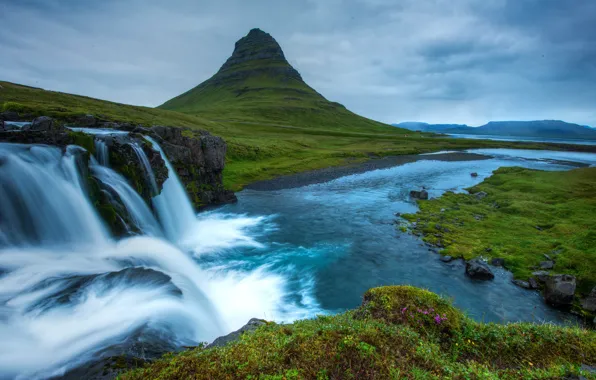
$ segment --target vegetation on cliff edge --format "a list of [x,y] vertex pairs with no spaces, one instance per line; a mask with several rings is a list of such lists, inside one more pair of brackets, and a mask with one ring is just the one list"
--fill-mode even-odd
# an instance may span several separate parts
[[387,379],[557,379],[571,373],[582,374],[591,380],[596,377],[580,367],[596,363],[596,333],[577,327],[562,327],[549,324],[515,323],[506,325],[477,323],[468,318],[444,299],[430,292],[407,286],[393,286],[371,289],[365,294],[363,304],[359,309],[334,316],[320,316],[316,319],[299,321],[289,325],[270,323],[259,328],[256,332],[242,335],[241,340],[224,347],[208,349],[198,348],[178,354],[170,354],[147,366],[122,375],[122,379]]

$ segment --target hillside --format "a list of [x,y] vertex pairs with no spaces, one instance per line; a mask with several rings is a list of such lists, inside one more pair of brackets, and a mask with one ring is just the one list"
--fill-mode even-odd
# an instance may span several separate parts
[[237,42],[232,55],[214,76],[198,86],[156,108],[122,104],[0,81],[0,111],[16,111],[25,117],[48,115],[64,122],[72,122],[81,116],[91,114],[100,120],[124,122],[146,125],[164,125],[188,128],[191,136],[194,130],[206,130],[225,139],[228,145],[224,181],[228,189],[238,190],[250,183],[283,175],[367,160],[373,157],[393,155],[426,153],[438,151],[489,147],[494,148],[515,146],[530,149],[555,149],[578,150],[573,146],[534,144],[442,138],[428,134],[414,132],[380,123],[354,114],[340,104],[329,101],[303,81],[301,75],[287,62],[279,44],[268,34],[256,29]]
[[[306,127],[320,129],[336,129],[344,131],[395,133],[389,126],[357,115],[349,111],[341,104],[329,101],[304,82],[299,72],[288,63],[280,46],[272,36],[258,29],[252,29],[247,35],[236,42],[233,53],[214,76],[183,94],[164,103],[158,108],[205,116],[212,119],[230,121],[275,123],[287,127]],[[397,133],[406,133],[403,129]]]
[[465,134],[526,137],[558,138],[569,139],[596,139],[596,130],[585,126],[580,125],[557,120],[538,120],[534,121],[492,121],[479,127],[471,127],[467,125],[449,124],[430,124],[419,122],[406,122],[392,125],[414,131],[454,134]]

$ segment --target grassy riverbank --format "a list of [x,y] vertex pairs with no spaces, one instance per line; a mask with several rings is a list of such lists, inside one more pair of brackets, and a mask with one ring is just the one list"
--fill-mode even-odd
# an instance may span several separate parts
[[247,114],[245,110],[238,108],[223,109],[196,114],[189,114],[160,109],[121,104],[75,95],[28,87],[6,82],[0,82],[0,111],[12,110],[33,116],[46,115],[62,120],[71,120],[82,115],[91,114],[102,120],[133,123],[147,126],[164,125],[206,130],[225,139],[228,144],[227,163],[223,179],[227,188],[237,190],[252,182],[305,171],[367,160],[371,157],[423,153],[445,150],[457,150],[473,148],[497,148],[514,147],[532,149],[552,149],[559,150],[596,149],[588,146],[580,147],[574,146],[440,138],[396,128],[355,115],[340,107],[321,110],[305,107],[291,112],[280,105],[278,113],[258,114]]
[[527,279],[545,261],[554,260],[555,264],[551,272],[573,274],[578,278],[578,289],[580,293],[588,293],[596,283],[596,191],[596,168],[585,168],[562,172],[546,172],[515,167],[500,169],[480,184],[468,190],[472,193],[487,192],[486,198],[478,199],[475,195],[447,193],[440,198],[419,202],[420,212],[403,216],[407,219],[416,223],[414,230],[422,234],[427,242],[444,246],[443,254],[468,259],[479,256],[490,258],[504,258],[506,268],[512,271],[516,278]]
[[447,301],[430,292],[407,286],[396,286],[371,289],[365,294],[363,306],[356,310],[333,316],[322,316],[312,320],[299,321],[289,325],[268,324],[258,329],[255,333],[243,335],[240,341],[222,348],[190,350],[178,355],[169,355],[144,368],[122,375],[122,379],[396,379],[549,379],[561,378],[569,373],[582,374],[593,380],[596,376],[580,369],[582,364],[594,364],[596,360],[596,333],[576,327],[560,327],[548,324],[519,323],[506,325],[477,323],[469,319]]

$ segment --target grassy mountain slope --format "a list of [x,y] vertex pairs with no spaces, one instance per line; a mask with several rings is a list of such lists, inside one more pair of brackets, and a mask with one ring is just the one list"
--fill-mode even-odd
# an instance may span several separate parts
[[390,134],[404,134],[404,130],[392,130],[389,126],[357,115],[349,111],[341,104],[329,101],[303,81],[302,77],[287,61],[281,48],[272,36],[258,29],[254,29],[237,42],[233,54],[214,76],[187,92],[164,103],[160,108],[204,116],[211,119],[222,119],[226,121],[255,122],[263,122],[295,127],[331,130],[352,131],[363,133],[372,132]]

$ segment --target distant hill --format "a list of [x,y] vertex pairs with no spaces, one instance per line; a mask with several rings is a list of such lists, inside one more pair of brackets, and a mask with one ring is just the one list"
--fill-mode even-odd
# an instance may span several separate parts
[[406,122],[393,125],[395,126],[416,131],[433,132],[437,133],[456,134],[490,135],[505,136],[535,137],[552,138],[577,139],[596,139],[596,129],[580,125],[557,120],[542,120],[538,121],[492,121],[480,127],[471,127],[466,125],[450,124],[430,124],[418,122]]
[[337,129],[345,131],[396,133],[389,125],[362,117],[351,112],[339,103],[329,101],[305,82],[298,71],[288,63],[280,46],[272,36],[259,29],[252,29],[247,35],[236,42],[233,53],[214,76],[188,91],[164,103],[158,108],[192,114],[196,114],[209,118],[226,119],[231,121],[276,123],[282,126],[303,127],[321,129]]

